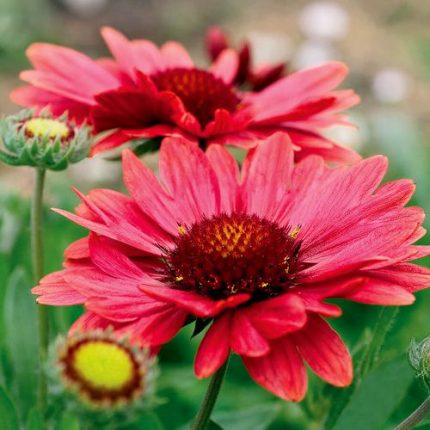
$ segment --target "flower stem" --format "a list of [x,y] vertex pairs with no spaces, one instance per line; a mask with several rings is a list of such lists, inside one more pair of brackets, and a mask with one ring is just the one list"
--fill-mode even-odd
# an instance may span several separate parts
[[424,401],[418,408],[401,423],[397,426],[396,426],[394,430],[406,430],[411,429],[417,424],[422,421],[425,416],[430,412],[430,395]]
[[226,361],[211,378],[209,385],[202,403],[194,421],[192,426],[192,430],[205,430],[210,419],[211,414],[215,405],[228,365],[228,358]]
[[[46,169],[36,168],[36,174],[31,211],[31,250],[32,256],[33,278],[35,284],[39,283],[40,280],[43,275],[43,268],[44,264],[43,259],[43,195]],[[45,413],[47,402],[47,382],[44,367],[47,357],[49,330],[47,308],[43,305],[38,305],[38,323],[39,345],[39,375],[38,398],[38,405],[42,413]]]

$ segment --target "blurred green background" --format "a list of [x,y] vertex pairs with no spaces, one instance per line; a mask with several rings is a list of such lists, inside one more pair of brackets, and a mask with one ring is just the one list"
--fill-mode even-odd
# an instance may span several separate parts
[[[19,84],[17,73],[28,66],[23,50],[33,41],[48,41],[74,47],[95,56],[107,54],[98,32],[100,25],[111,24],[131,37],[149,38],[157,42],[173,39],[183,42],[191,51],[198,62],[204,63],[203,38],[207,25],[221,25],[237,45],[246,38],[252,41],[256,62],[287,61],[291,70],[333,59],[342,60],[350,66],[351,73],[345,86],[354,88],[362,97],[362,104],[350,114],[359,128],[332,129],[329,135],[365,154],[386,153],[390,160],[389,178],[410,177],[417,182],[415,202],[430,213],[430,2],[426,0],[355,1],[253,0],[220,1],[181,0],[0,0],[0,114],[14,113],[17,108],[8,101],[9,91]],[[342,397],[341,390],[327,389],[317,378],[311,377],[309,396],[303,406],[279,401],[251,382],[237,357],[233,358],[213,419],[228,430],[298,429],[373,430],[390,429],[416,407],[427,395],[407,364],[407,350],[412,336],[421,339],[430,333],[430,290],[417,294],[416,304],[401,310],[397,321],[388,336],[376,369],[367,377],[334,426],[323,422],[324,412],[330,399],[336,404]],[[28,292],[31,285],[29,278],[28,199],[31,193],[32,171],[26,168],[12,169],[0,165],[0,386],[0,429],[4,430],[1,419],[21,420],[27,429],[39,429],[37,413],[34,409],[37,361],[34,300]],[[198,338],[189,342],[190,332],[184,329],[180,336],[162,350],[160,361],[161,371],[157,392],[164,402],[151,413],[144,414],[140,422],[122,429],[182,429],[192,419],[204,392],[207,382],[196,380],[192,372],[192,361]],[[85,191],[96,186],[120,187],[120,165],[98,159],[83,162],[64,173],[48,175],[46,218],[46,272],[61,268],[62,251],[71,241],[84,235],[85,231],[47,210],[52,206],[72,209],[77,202],[69,188],[72,184]],[[353,351],[358,351],[362,340],[377,318],[379,308],[343,303],[344,316],[333,323]],[[52,336],[66,332],[71,323],[81,312],[80,308],[58,309],[51,309]],[[53,410],[56,422],[54,429],[67,430],[83,428],[77,410]],[[148,156],[146,161],[156,166],[156,157]],[[420,430],[430,429],[425,423]]]

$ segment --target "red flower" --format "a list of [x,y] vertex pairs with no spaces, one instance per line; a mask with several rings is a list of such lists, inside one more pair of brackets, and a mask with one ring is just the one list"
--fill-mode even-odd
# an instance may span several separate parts
[[113,325],[119,333],[128,333],[133,341],[153,346],[168,342],[190,318],[212,320],[196,354],[195,371],[198,377],[208,377],[222,365],[230,351],[240,355],[251,376],[261,385],[282,398],[297,401],[303,398],[308,387],[304,361],[323,379],[337,386],[347,386],[352,380],[351,356],[339,336],[325,320],[330,317],[339,317],[342,312],[338,305],[326,303],[326,299],[337,298],[378,305],[408,305],[414,302],[414,292],[430,285],[430,270],[409,262],[430,253],[429,247],[412,245],[423,235],[423,211],[416,207],[404,207],[414,192],[414,184],[408,180],[399,180],[379,186],[387,168],[386,158],[379,156],[362,161],[351,167],[332,169],[325,166],[323,158],[311,156],[293,166],[293,147],[287,135],[278,133],[249,152],[240,173],[237,163],[221,145],[211,145],[205,154],[196,145],[181,139],[165,138],[160,151],[160,180],[128,150],[123,153],[124,180],[131,197],[109,190],[94,190],[87,196],[79,195],[83,202],[73,214],[57,210],[71,220],[91,230],[91,234],[70,246],[66,252],[66,268],[43,279],[34,290],[40,303],[55,305],[84,304],[88,312],[74,325],[82,330]]
[[297,72],[281,79],[259,92],[241,92],[232,84],[237,75],[239,63],[238,54],[230,49],[223,49],[209,70],[197,68],[183,47],[175,42],[169,42],[158,48],[148,40],[129,41],[121,34],[110,28],[103,28],[102,34],[114,58],[94,61],[85,55],[70,49],[47,44],[33,44],[26,53],[35,69],[22,72],[21,78],[32,85],[16,89],[11,96],[13,101],[21,105],[40,108],[49,105],[55,115],[67,110],[78,120],[90,119],[96,132],[110,131],[93,149],[95,153],[116,147],[132,139],[141,139],[165,136],[182,136],[190,140],[202,142],[205,147],[210,143],[229,144],[244,147],[256,146],[257,139],[263,139],[277,131],[288,131],[299,160],[312,153],[333,161],[350,162],[360,158],[355,152],[339,146],[320,133],[329,126],[348,123],[345,116],[338,113],[359,102],[358,96],[351,90],[334,90],[345,78],[347,71],[346,65],[335,62]]
[[[244,42],[238,51],[239,63],[234,81],[238,85],[249,84],[253,91],[260,91],[281,78],[284,74],[286,65],[283,63],[272,65],[262,65],[258,67],[254,66],[252,61],[251,48],[249,42]],[[226,35],[219,27],[213,26],[208,29],[206,36],[206,48],[211,60],[215,62],[224,50],[229,48],[229,43]]]

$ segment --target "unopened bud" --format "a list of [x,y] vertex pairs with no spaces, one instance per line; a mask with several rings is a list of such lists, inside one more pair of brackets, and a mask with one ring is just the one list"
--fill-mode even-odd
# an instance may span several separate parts
[[66,113],[57,119],[47,111],[36,114],[30,110],[24,110],[16,115],[8,116],[0,120],[0,138],[4,146],[4,151],[0,150],[0,160],[10,165],[23,165],[58,171],[63,170],[71,163],[75,163],[85,158],[88,154],[92,139],[90,128],[84,125],[80,126],[68,121]]

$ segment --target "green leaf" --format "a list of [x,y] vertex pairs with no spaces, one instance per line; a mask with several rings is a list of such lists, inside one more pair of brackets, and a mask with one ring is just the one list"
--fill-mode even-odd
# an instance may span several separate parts
[[9,357],[13,367],[14,379],[14,386],[17,391],[17,398],[20,402],[19,407],[19,411],[23,412],[36,403],[34,388],[37,384],[38,355],[37,340],[37,330],[36,305],[35,300],[30,291],[32,284],[26,277],[23,269],[18,266],[11,275],[7,283],[5,297],[3,306],[4,326],[7,334],[6,339],[6,345]]
[[5,430],[19,430],[17,414],[14,405],[2,387],[0,387],[0,429]]
[[27,419],[27,423],[26,430],[44,430],[44,424],[43,420],[42,415],[39,410],[35,407],[36,408],[31,409]]
[[214,420],[222,429],[229,430],[264,430],[268,429],[271,423],[275,420],[281,409],[281,405],[278,401],[269,403],[258,405],[244,409],[240,409],[235,411],[221,412],[215,412],[213,415]]
[[207,430],[225,430],[221,426],[212,420],[210,420],[207,427]]
[[389,418],[394,410],[404,397],[413,381],[414,377],[413,373],[406,358],[392,361],[380,367],[369,373],[352,397],[350,401],[343,411],[334,427],[334,430],[351,430],[376,429],[389,422]]
[[161,422],[159,418],[155,413],[151,412],[148,412],[141,414],[138,420],[132,424],[124,426],[122,426],[117,430],[133,430],[137,429],[154,430],[164,430],[164,427]]
[[78,418],[70,412],[66,412],[62,417],[57,428],[57,430],[80,430],[80,427]]
[[152,138],[154,139],[142,140],[137,140],[133,142],[132,147],[134,153],[138,156],[157,151],[160,147],[161,143],[161,139],[157,138]]

